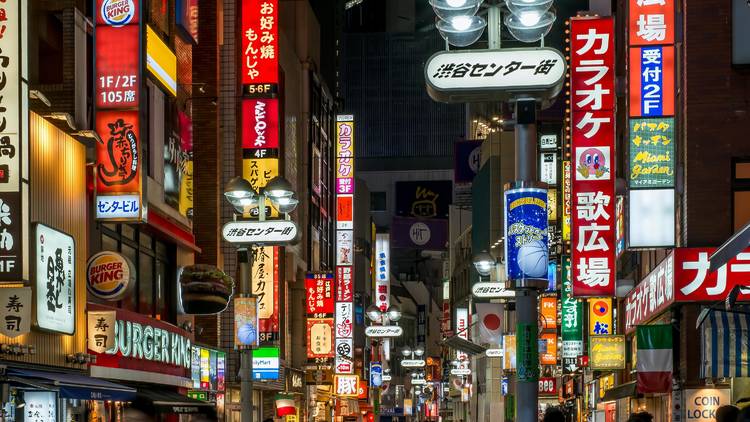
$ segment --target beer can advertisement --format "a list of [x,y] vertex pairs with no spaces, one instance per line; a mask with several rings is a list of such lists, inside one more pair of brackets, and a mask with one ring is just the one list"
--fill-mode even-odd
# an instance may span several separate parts
[[534,279],[547,280],[548,272],[548,228],[547,205],[547,193],[546,189],[528,188],[506,190],[505,195],[505,238],[506,274],[508,279],[515,280]]

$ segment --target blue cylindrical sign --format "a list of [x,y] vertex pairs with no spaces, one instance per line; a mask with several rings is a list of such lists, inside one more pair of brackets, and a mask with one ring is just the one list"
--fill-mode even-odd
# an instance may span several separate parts
[[370,362],[370,387],[380,387],[382,384],[382,364],[379,362]]
[[505,191],[505,232],[505,264],[507,279],[512,280],[536,279],[543,280],[548,280],[548,226],[547,203],[547,190],[536,188],[519,188]]

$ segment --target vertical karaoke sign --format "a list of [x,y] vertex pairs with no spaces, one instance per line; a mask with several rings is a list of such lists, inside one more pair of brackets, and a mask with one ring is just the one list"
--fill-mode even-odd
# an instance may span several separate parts
[[97,219],[115,221],[141,221],[146,219],[146,209],[143,205],[143,181],[140,132],[140,107],[142,80],[142,49],[141,10],[140,0],[125,1],[97,0],[95,27],[95,61],[96,109],[95,128],[100,138],[96,146],[96,183],[95,210]]
[[571,93],[572,173],[572,285],[574,296],[615,296],[615,124],[614,19],[610,17],[574,17],[570,22]]
[[337,115],[336,126],[335,192],[336,196],[336,299],[335,308],[335,340],[336,354],[333,371],[337,374],[354,374],[353,338],[354,322],[353,284],[354,280],[354,208],[353,210],[355,181],[354,170],[354,119],[352,115]]

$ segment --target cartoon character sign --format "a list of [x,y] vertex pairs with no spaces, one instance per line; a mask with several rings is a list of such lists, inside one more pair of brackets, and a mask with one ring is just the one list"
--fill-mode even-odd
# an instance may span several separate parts
[[610,170],[607,166],[610,161],[610,147],[581,147],[576,149],[577,174],[576,177],[577,180],[610,180]]

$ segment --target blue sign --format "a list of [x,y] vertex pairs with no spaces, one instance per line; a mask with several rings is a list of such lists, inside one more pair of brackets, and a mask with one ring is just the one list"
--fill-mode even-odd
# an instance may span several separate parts
[[370,387],[380,387],[382,384],[382,364],[379,362],[370,362]]
[[551,292],[556,291],[557,277],[557,262],[548,262],[548,283],[547,292]]
[[501,394],[504,396],[508,394],[509,386],[509,381],[508,377],[502,377],[501,382]]
[[641,47],[641,108],[642,116],[662,116],[664,100],[663,75],[662,47],[658,46],[652,47]]
[[508,279],[513,280],[535,279],[548,280],[548,226],[547,203],[547,190],[536,188],[520,188],[505,191],[505,240],[506,274]]

